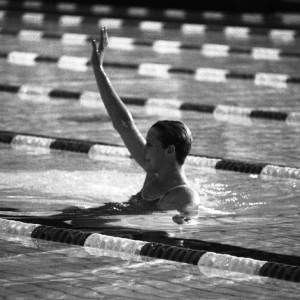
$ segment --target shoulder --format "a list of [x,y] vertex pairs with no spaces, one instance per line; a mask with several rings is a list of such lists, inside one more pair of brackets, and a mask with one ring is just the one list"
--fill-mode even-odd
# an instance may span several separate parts
[[162,200],[158,203],[158,207],[163,210],[177,210],[180,212],[187,212],[193,210],[198,210],[198,206],[200,203],[200,199],[199,195],[195,189],[188,185],[184,185],[177,188],[173,190],[162,198]]
[[191,187],[191,186],[187,184],[188,185],[183,185],[178,187],[171,191],[173,192],[169,193],[174,195],[172,196],[175,198],[180,198],[185,199],[186,201],[190,200],[191,201],[197,201],[199,198],[199,196],[195,189]]

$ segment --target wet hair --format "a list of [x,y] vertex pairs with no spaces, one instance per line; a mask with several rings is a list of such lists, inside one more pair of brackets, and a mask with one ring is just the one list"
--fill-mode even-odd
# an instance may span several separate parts
[[189,129],[186,125],[179,121],[162,120],[155,123],[152,127],[153,128],[157,129],[159,133],[158,138],[162,143],[163,148],[165,149],[172,144],[175,148],[177,162],[183,166],[185,160],[187,156],[190,152],[192,145],[192,139],[193,141],[192,135]]

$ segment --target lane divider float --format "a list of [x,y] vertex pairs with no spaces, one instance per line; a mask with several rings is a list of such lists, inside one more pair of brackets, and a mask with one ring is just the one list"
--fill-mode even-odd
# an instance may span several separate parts
[[[153,51],[160,53],[177,53],[188,50],[197,51],[203,56],[212,57],[228,57],[231,55],[246,55],[255,60],[272,60],[277,61],[286,58],[300,58],[300,52],[291,52],[278,48],[256,47],[251,48],[225,45],[221,44],[217,44],[205,43],[201,45],[186,43],[182,43],[177,41],[161,40],[157,40],[153,41],[149,40],[143,40],[125,37],[110,36],[109,41],[109,47],[112,49],[130,50],[136,50],[139,46],[153,48]],[[92,37],[86,34],[72,33],[66,33],[48,32],[36,30],[29,30],[25,29],[17,30],[6,28],[0,28],[0,35],[7,35],[17,37],[21,40],[28,41],[35,41],[37,42],[48,39],[61,41],[62,44],[71,45],[85,45],[91,41]]]
[[198,24],[193,23],[171,22],[165,22],[153,20],[142,20],[113,17],[109,17],[105,16],[100,18],[96,16],[91,16],[85,17],[78,15],[56,15],[38,12],[29,12],[23,13],[19,11],[10,11],[0,10],[0,20],[3,21],[8,20],[11,18],[19,18],[23,23],[27,24],[42,25],[47,22],[56,22],[62,27],[79,27],[86,23],[87,24],[100,27],[105,26],[112,30],[114,29],[119,30],[126,27],[133,27],[142,31],[149,32],[159,32],[170,29],[179,31],[183,34],[190,35],[203,35],[212,33],[213,34],[217,33],[222,34],[227,38],[249,39],[253,36],[261,36],[276,41],[281,41],[287,43],[294,43],[300,36],[300,29],[285,28],[251,27],[231,25]]
[[[137,71],[139,75],[145,76],[166,78],[172,75],[184,75],[193,76],[196,81],[207,82],[226,82],[230,79],[237,80],[252,80],[255,85],[264,86],[269,86],[277,88],[286,88],[290,84],[300,84],[300,77],[293,76],[288,74],[268,73],[261,72],[255,73],[244,73],[237,71],[225,69],[207,68],[195,68],[197,69],[177,67],[168,64],[150,63],[139,63],[141,64],[122,62],[104,62],[104,67],[110,68],[127,69]],[[11,51],[13,52],[0,52],[0,59],[6,59],[8,63],[27,66],[33,66],[39,63],[43,63],[56,64],[58,68],[74,71],[87,71],[90,64],[90,59],[86,57],[66,56],[57,57],[37,54],[38,53]]]
[[175,21],[196,23],[203,22],[218,24],[228,23],[231,24],[246,24],[252,26],[261,26],[268,27],[272,26],[281,27],[285,27],[298,26],[300,19],[300,15],[296,13],[285,13],[275,12],[271,14],[255,13],[237,13],[235,12],[229,13],[218,11],[206,11],[200,10],[196,11],[181,9],[162,9],[146,7],[125,6],[102,4],[89,4],[85,3],[81,4],[73,2],[50,2],[37,0],[33,1],[29,1],[25,0],[21,1],[14,1],[2,0],[0,3],[0,9],[28,11],[31,12],[46,12],[60,14],[78,14],[88,16],[110,16],[140,19]]
[[202,274],[210,276],[212,272],[216,274],[224,272],[230,272],[242,275],[244,274],[252,277],[270,278],[294,282],[300,282],[300,267],[296,266],[273,262],[229,255],[206,251],[168,245],[166,244],[129,239],[120,237],[109,236],[97,233],[87,232],[77,230],[61,228],[36,224],[25,223],[17,221],[4,219],[0,219],[0,232],[3,234],[48,241],[85,247],[83,248],[92,255],[99,255],[99,251],[104,251],[105,255],[109,255],[113,257],[120,257],[128,260],[133,259],[154,258],[189,264],[197,266]]
[[[24,133],[20,133],[8,131],[0,131],[0,143],[10,144],[14,148],[26,149],[26,147],[33,148],[40,148],[54,150],[69,151],[87,154],[90,159],[96,159],[104,155],[131,158],[129,151],[124,147],[106,143],[80,140],[74,139],[58,138]],[[192,155],[188,155],[186,162],[195,166],[211,168],[218,170],[230,171],[243,173],[295,179],[300,179],[300,168],[296,168],[285,166],[275,165],[264,163],[254,163],[208,156]]]
[[[213,114],[216,119],[222,119],[222,116],[232,117],[255,118],[272,120],[283,121],[290,125],[295,125],[300,124],[300,112],[288,112],[272,109],[260,109],[244,107],[223,105],[215,105],[191,103],[182,101],[177,99],[170,99],[148,98],[123,96],[121,98],[124,103],[128,105],[132,105],[150,107],[154,107],[170,109],[177,109],[181,111],[190,111]],[[50,98],[57,99],[78,100],[82,105],[104,107],[104,105],[98,92],[87,91],[79,92],[65,90],[24,84],[25,85],[17,85],[2,83],[0,83],[0,92],[17,93],[22,100],[23,96],[29,96],[26,98],[46,97],[50,102]]]

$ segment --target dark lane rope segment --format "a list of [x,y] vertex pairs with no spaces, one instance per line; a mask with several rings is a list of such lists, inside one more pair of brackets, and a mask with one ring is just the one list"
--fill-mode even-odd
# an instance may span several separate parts
[[13,133],[0,131],[0,142],[6,144],[11,144],[13,140],[13,139],[17,134],[18,133]]
[[172,246],[164,244],[156,243],[148,243],[143,246],[141,250],[140,255],[156,258],[164,259],[173,261],[182,262],[190,264],[197,265],[202,255],[206,253],[206,251],[202,251],[190,249],[186,249],[181,247]]
[[51,98],[61,98],[72,99],[79,100],[81,96],[82,93],[78,92],[67,91],[65,90],[57,89],[53,89],[53,90],[49,92],[48,96]]
[[[138,70],[139,66],[139,64],[133,63],[114,62],[103,62],[103,66],[105,67],[112,68],[121,68],[134,70]],[[91,64],[90,60],[88,63],[89,67]]]
[[260,269],[259,274],[259,276],[266,277],[283,280],[295,282],[300,282],[300,269],[299,267],[282,264],[277,263],[273,262],[268,262]]
[[3,59],[7,59],[8,55],[8,54],[6,51],[5,53],[1,51],[0,52],[0,58]]
[[3,92],[18,93],[21,87],[21,85],[4,84],[2,84],[0,83],[0,91]]
[[84,232],[76,230],[60,228],[58,228],[50,226],[41,225],[41,226],[36,227],[33,231],[31,235],[32,238],[42,239],[44,240],[57,242],[75,245],[83,246],[86,240],[92,233],[88,232]]
[[287,79],[287,83],[293,83],[300,84],[300,78],[296,77],[291,78],[293,77]]
[[124,104],[140,106],[145,106],[147,103],[148,99],[146,98],[138,97],[122,96],[120,97],[121,99]]
[[273,120],[276,120],[285,121],[288,117],[288,113],[272,111],[254,110],[250,113],[249,117],[254,118],[275,119]]
[[34,60],[35,62],[44,63],[58,63],[60,58],[59,57],[55,57],[44,55],[38,55]]
[[245,73],[241,73],[237,71],[232,71],[225,76],[230,79],[235,79],[250,80],[254,80],[255,78],[255,74]]
[[90,143],[85,142],[85,143],[74,141],[64,141],[56,140],[50,144],[50,149],[57,150],[70,151],[72,152],[85,153],[87,154],[90,150],[90,149],[93,145],[94,144]]
[[196,71],[193,69],[178,67],[170,67],[168,71],[168,73],[173,74],[192,75],[190,76],[195,75]]
[[261,170],[268,164],[262,164],[254,163],[256,164],[242,162],[238,161],[223,159],[221,161],[217,163],[215,168],[221,170],[233,171],[237,172],[255,174],[259,174],[263,171]]
[[193,111],[195,111],[205,113],[213,113],[216,107],[217,106],[201,104],[188,103],[184,103],[180,106],[180,110]]

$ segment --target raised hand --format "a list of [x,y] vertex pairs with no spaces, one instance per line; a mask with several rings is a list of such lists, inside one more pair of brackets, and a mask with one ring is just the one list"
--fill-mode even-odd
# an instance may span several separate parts
[[95,40],[93,38],[92,43],[93,50],[92,51],[91,62],[93,66],[94,67],[98,66],[102,67],[103,65],[104,55],[105,49],[108,45],[108,38],[107,31],[106,27],[102,27],[100,31],[100,41],[97,49],[97,44]]

